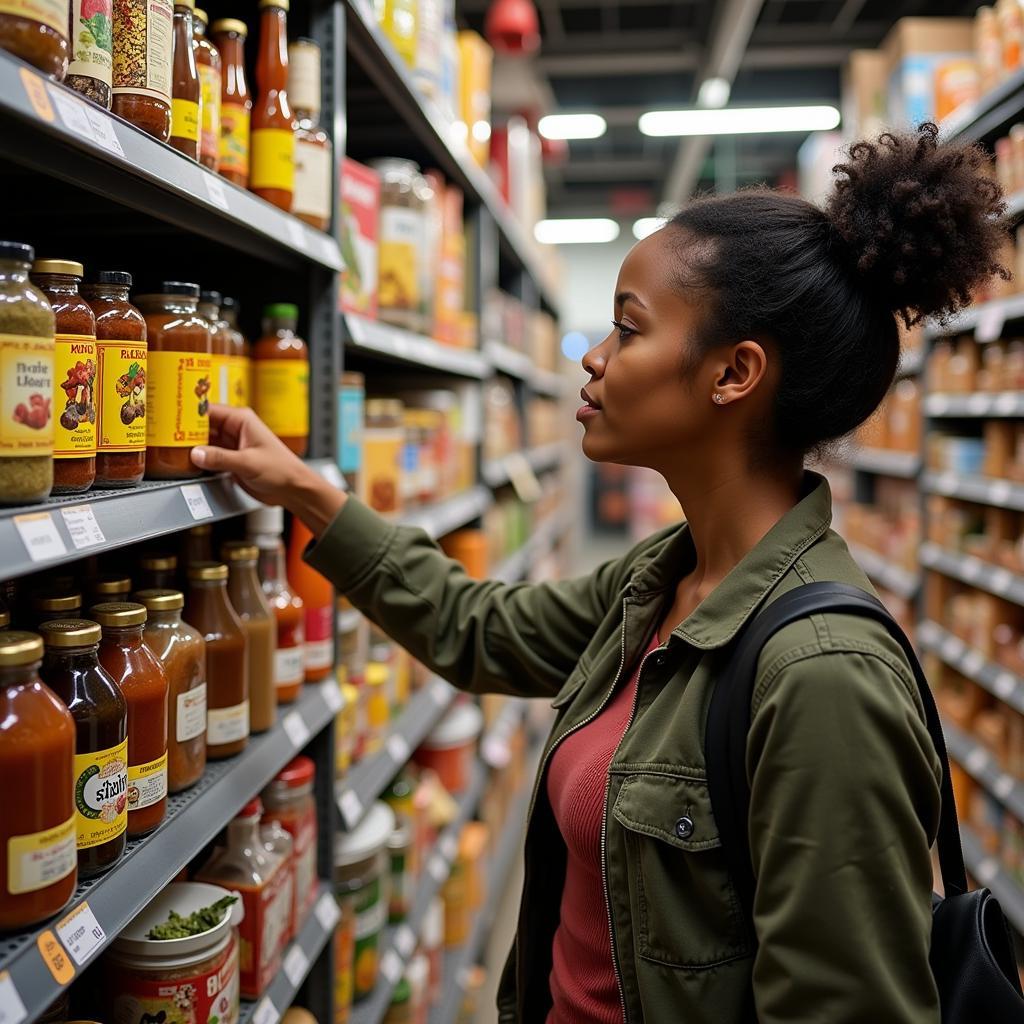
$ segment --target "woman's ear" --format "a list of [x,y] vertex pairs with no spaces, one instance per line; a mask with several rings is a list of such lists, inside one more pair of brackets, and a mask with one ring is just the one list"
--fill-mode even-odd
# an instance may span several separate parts
[[756,391],[766,376],[768,368],[768,358],[765,349],[759,342],[752,340],[744,340],[730,349],[715,382],[715,395],[722,395],[721,399],[715,398],[716,404],[724,405],[746,398]]

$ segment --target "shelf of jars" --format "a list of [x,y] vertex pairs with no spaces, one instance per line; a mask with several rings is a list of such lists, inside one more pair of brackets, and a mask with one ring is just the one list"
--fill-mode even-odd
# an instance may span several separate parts
[[916,595],[920,587],[920,576],[893,563],[883,555],[866,547],[849,543],[850,552],[867,576],[893,593],[908,600]]
[[921,483],[922,491],[992,506],[1020,511],[1024,509],[1024,484],[1019,484],[1006,480],[961,474],[952,471],[928,472],[924,474]]
[[926,415],[932,418],[1024,417],[1024,392],[1007,391],[1005,392],[977,392],[969,394],[945,393],[934,393],[926,396],[923,407]]
[[924,542],[919,549],[919,557],[921,564],[976,588],[1006,599],[1024,607],[1024,579],[1007,569],[993,565],[974,556],[948,550],[930,542]]
[[316,264],[333,271],[344,269],[338,241],[236,185],[109,112],[86,101],[68,87],[53,82],[7,52],[0,52],[0,122],[3,126],[5,157],[49,177],[58,177],[210,239],[285,266]]
[[940,127],[945,138],[976,141],[986,138],[1016,120],[1024,106],[1024,70],[1013,73],[991,90],[974,102],[962,105],[942,120]]
[[1000,864],[997,858],[987,854],[981,841],[972,828],[961,823],[961,841],[965,864],[969,873],[982,885],[988,887],[999,902],[1002,910],[1018,932],[1024,932],[1024,889]]
[[919,453],[855,446],[841,456],[840,462],[858,470],[879,475],[908,479],[914,479],[921,469],[921,459]]
[[115,938],[120,931],[197,855],[258,788],[262,787],[335,718],[343,699],[335,679],[321,683],[306,685],[295,703],[279,710],[276,724],[266,733],[252,737],[243,752],[231,758],[209,763],[199,782],[184,792],[168,797],[167,817],[152,834],[130,842],[122,859],[107,873],[80,883],[68,905],[54,918],[0,940],[0,978],[6,974],[31,1019],[43,1013],[80,972]]
[[560,441],[538,446],[521,452],[515,452],[501,458],[488,460],[482,464],[481,477],[487,485],[493,488],[499,487],[511,482],[517,471],[517,464],[525,459],[534,474],[550,471],[558,467],[565,453],[565,443]]
[[924,328],[924,337],[929,338],[938,338],[973,331],[978,342],[986,342],[994,340],[1000,336],[1003,327],[1006,322],[1024,317],[1024,295],[1013,295],[1008,297],[998,298],[970,307],[955,315],[945,324],[930,322]]
[[958,727],[947,718],[943,718],[942,726],[949,756],[958,763],[992,796],[996,799],[1019,820],[1024,821],[1024,783],[1010,774],[1002,771],[990,752],[979,742]]

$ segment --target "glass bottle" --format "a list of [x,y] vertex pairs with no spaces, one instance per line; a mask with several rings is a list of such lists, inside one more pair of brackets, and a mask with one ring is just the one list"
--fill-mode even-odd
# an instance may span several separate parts
[[227,403],[236,407],[247,407],[250,403],[251,351],[250,344],[238,326],[238,301],[230,296],[222,296],[220,309],[223,327],[230,340],[230,353],[228,361],[228,380]]
[[41,71],[56,82],[62,82],[67,74],[71,49],[68,36],[69,20],[69,0],[50,0],[33,4],[6,4],[0,14],[0,49],[5,50]]
[[101,626],[89,620],[73,618],[48,621],[40,629],[46,648],[40,674],[48,686],[64,701],[74,720],[76,733],[74,791],[81,794],[82,806],[75,809],[79,879],[87,879],[105,872],[120,860],[126,847],[128,784],[128,706],[120,688],[98,662],[98,648],[101,638]]
[[71,42],[71,58],[64,84],[108,111],[111,107],[112,59],[112,0],[71,0],[69,25]]
[[161,589],[175,589],[178,569],[178,558],[172,554],[161,553],[141,556],[138,561],[139,569],[138,577],[140,590]]
[[194,0],[174,0],[173,39],[172,122],[169,142],[171,146],[191,159],[199,161],[199,133],[202,115],[201,110],[201,88],[193,45],[193,20]]
[[58,913],[73,896],[77,878],[73,779],[75,747],[75,725],[71,713],[39,677],[38,671],[43,653],[43,642],[37,634],[12,631],[0,635],[0,776],[4,781],[4,803],[0,821],[0,930],[21,929]]
[[256,546],[244,541],[228,542],[222,546],[221,554],[229,569],[228,597],[243,626],[248,646],[248,684],[250,719],[250,732],[255,733],[264,732],[273,726],[276,719],[276,694],[274,682],[274,669],[276,642],[276,628],[273,613],[260,584],[256,569],[258,550]]
[[167,141],[171,133],[172,80],[173,76],[173,21],[174,9],[171,0],[149,0],[149,2],[120,2],[113,5],[113,112],[141,130],[161,141]]
[[307,454],[309,429],[309,353],[305,341],[297,335],[298,307],[290,303],[275,303],[265,307],[263,313],[263,332],[253,350],[253,406],[258,415],[291,451],[301,456]]
[[310,39],[300,38],[288,46],[289,63],[288,94],[298,125],[295,136],[295,179],[292,212],[301,220],[322,231],[326,231],[330,224],[333,180],[332,149],[329,137],[319,124],[321,105],[321,51],[317,43]]
[[220,54],[222,79],[220,116],[221,128],[219,147],[219,174],[242,188],[248,187],[250,140],[250,125],[252,101],[246,77],[244,46],[248,29],[243,21],[228,18],[214,21],[211,33],[212,39]]
[[283,866],[286,877],[284,894],[282,898],[282,906],[287,914],[287,927],[282,940],[287,943],[297,933],[296,882],[296,863],[294,853],[294,839],[275,817],[264,814],[259,827],[259,834],[265,850],[280,861]]
[[257,93],[252,112],[251,153],[249,189],[272,204],[287,212],[291,210],[293,200],[295,171],[295,124],[287,94],[288,72],[287,25],[288,0],[260,0],[260,34],[256,73]]
[[181,556],[179,560],[179,574],[187,583],[188,575],[188,568],[195,563],[216,561],[213,557],[212,536],[212,526],[208,523],[196,526],[184,532],[181,544]]
[[147,616],[146,607],[134,602],[105,602],[93,606],[89,615],[104,628],[99,650],[99,662],[123,692],[128,708],[128,838],[135,838],[148,834],[164,820],[167,806],[167,719],[168,679],[163,667],[142,638]]
[[197,562],[188,567],[189,584],[184,617],[203,637],[206,643],[207,699],[207,756],[209,760],[221,759],[238,753],[247,746],[249,734],[248,645],[242,623],[231,604],[227,592],[228,570],[226,565],[213,562]]
[[75,618],[80,616],[82,605],[82,596],[80,592],[74,591],[52,590],[44,590],[33,594],[31,600],[34,622],[37,628],[46,622],[60,619]]
[[212,362],[209,402],[228,404],[229,390],[229,361],[232,349],[232,339],[228,331],[224,329],[220,315],[221,293],[211,290],[201,291],[197,312],[207,322],[210,331]]
[[333,670],[334,604],[334,591],[330,582],[305,562],[302,556],[307,545],[313,539],[310,531],[297,519],[293,518],[287,565],[288,579],[292,589],[303,601],[305,617],[304,661],[306,683],[325,679]]
[[195,7],[193,21],[193,42],[201,95],[201,116],[199,150],[201,163],[214,172],[218,171],[220,140],[220,113],[222,86],[221,58],[217,49],[206,37],[209,15],[203,10]]
[[93,579],[91,587],[91,597],[93,603],[127,601],[132,589],[132,582],[130,578],[120,573],[105,573],[97,576]]

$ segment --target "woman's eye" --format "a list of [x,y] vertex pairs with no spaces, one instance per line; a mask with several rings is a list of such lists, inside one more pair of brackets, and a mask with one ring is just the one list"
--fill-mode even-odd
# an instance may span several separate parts
[[618,332],[620,341],[626,340],[631,336],[636,333],[635,330],[620,322],[612,320],[612,325]]

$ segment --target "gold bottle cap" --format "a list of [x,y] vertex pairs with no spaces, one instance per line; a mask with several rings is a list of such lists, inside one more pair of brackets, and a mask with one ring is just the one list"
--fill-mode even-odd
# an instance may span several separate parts
[[119,575],[113,574],[98,577],[93,584],[93,593],[98,596],[113,597],[131,592],[132,587],[130,578]]
[[248,541],[231,541],[223,544],[221,548],[221,556],[227,562],[234,562],[255,561],[259,556],[259,550],[257,546]]
[[76,277],[81,279],[84,275],[84,267],[80,262],[57,259],[36,259],[32,267],[32,274],[64,274]]
[[287,12],[289,11],[289,0],[260,0],[259,5],[258,4],[260,10],[271,7],[275,7]]
[[0,667],[12,667],[30,664],[41,659],[43,652],[43,641],[39,635],[31,632],[11,631],[0,635]]
[[94,620],[104,627],[116,627],[135,626],[144,624],[147,619],[147,611],[145,606],[136,602],[105,602],[92,606],[90,613]]
[[211,29],[212,33],[222,33],[233,32],[245,39],[248,33],[247,25],[239,19],[225,18],[214,22]]
[[226,564],[214,562],[197,562],[191,564],[188,569],[188,580],[193,581],[211,581],[226,580],[228,576],[228,568]]
[[140,567],[148,571],[171,571],[176,570],[178,561],[177,556],[169,554],[142,556],[139,561]]
[[202,22],[204,26],[208,26],[209,22],[209,19],[206,11],[197,7],[194,10],[194,15],[196,19]]
[[81,593],[65,593],[57,594],[50,592],[43,592],[32,596],[32,606],[35,611],[56,612],[75,612],[81,607],[82,603]]
[[135,599],[150,612],[176,610],[184,608],[184,596],[181,591],[170,589],[145,589],[135,593]]
[[85,619],[63,619],[45,623],[40,626],[40,633],[47,648],[73,648],[91,646],[99,643],[101,639],[101,627],[97,622]]

